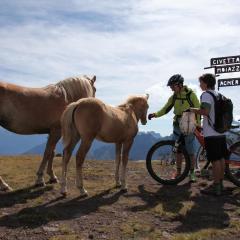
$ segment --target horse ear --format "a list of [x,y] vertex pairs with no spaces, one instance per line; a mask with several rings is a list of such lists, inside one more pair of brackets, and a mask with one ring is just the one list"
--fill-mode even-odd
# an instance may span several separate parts
[[96,80],[96,76],[95,75],[89,80],[92,82],[93,85]]
[[147,92],[146,97],[147,101],[149,98],[149,94]]

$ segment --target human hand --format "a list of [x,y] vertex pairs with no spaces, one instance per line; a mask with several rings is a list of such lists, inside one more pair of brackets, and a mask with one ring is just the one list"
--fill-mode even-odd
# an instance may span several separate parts
[[154,113],[150,113],[148,116],[148,120],[152,120],[151,119],[156,117],[156,114]]
[[194,113],[197,114],[199,113],[199,109],[198,108],[194,108],[190,107],[189,110],[189,111]]
[[196,129],[201,132],[203,129],[200,125],[196,125]]

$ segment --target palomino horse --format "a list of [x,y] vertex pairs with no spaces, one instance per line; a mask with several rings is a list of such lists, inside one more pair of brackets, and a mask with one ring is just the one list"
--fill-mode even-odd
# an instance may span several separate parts
[[[87,191],[85,190],[83,185],[82,168],[85,157],[92,143],[95,138],[102,141],[116,144],[116,165],[115,176],[116,186],[121,187],[121,190],[127,191],[125,176],[126,176],[126,168],[128,160],[128,155],[134,139],[138,131],[138,123],[139,119],[144,126],[147,122],[146,118],[148,107],[147,98],[148,100],[148,95],[146,96],[135,96],[129,97],[127,101],[117,107],[113,107],[105,104],[101,101],[95,98],[82,99],[69,105],[64,112],[62,116],[62,132],[64,147],[62,171],[61,193],[66,196],[67,192],[67,181],[66,177],[67,171],[67,166],[73,149],[77,142],[81,139],[81,144],[76,156],[76,184],[80,191],[80,195],[85,196],[87,195]],[[121,164],[121,175],[119,178],[119,172],[120,162]]]
[[57,143],[61,137],[61,126],[60,122],[61,116],[67,105],[81,98],[90,97],[94,97],[96,89],[95,89],[94,84],[96,77],[79,76],[77,77],[68,78],[53,85],[49,85],[42,88],[30,88],[18,86],[13,84],[0,82],[0,125],[10,131],[20,134],[49,134],[47,143],[43,158],[37,173],[36,185],[45,185],[43,176],[46,165],[48,164],[47,171],[50,177],[50,183],[57,182],[57,178],[53,172],[52,163],[54,155],[54,150]]

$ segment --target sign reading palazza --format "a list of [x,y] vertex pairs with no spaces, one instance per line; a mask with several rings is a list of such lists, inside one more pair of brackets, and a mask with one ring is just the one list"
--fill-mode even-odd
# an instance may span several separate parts
[[215,74],[229,73],[234,72],[240,72],[240,64],[236,64],[234,65],[229,65],[219,66],[215,66]]

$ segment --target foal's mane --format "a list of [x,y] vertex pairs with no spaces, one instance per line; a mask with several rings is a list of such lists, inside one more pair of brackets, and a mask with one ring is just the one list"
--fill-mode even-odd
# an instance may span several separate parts
[[125,109],[126,109],[130,107],[140,100],[143,99],[143,95],[132,95],[134,96],[129,96],[125,102],[117,106],[120,108]]

